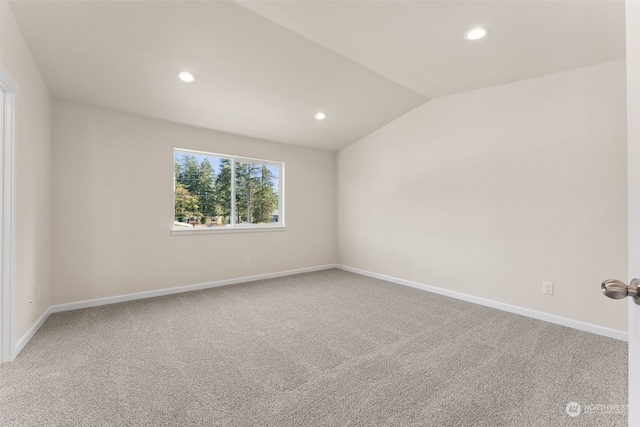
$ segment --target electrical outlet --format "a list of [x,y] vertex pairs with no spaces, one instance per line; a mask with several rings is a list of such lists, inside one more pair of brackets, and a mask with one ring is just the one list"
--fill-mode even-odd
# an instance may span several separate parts
[[553,295],[553,283],[551,282],[543,282],[543,294],[552,295]]
[[251,264],[251,260],[250,257],[245,257],[245,265],[249,265]]

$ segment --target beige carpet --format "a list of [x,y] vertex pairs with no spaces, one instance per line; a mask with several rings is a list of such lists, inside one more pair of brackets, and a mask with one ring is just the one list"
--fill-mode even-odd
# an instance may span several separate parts
[[[501,426],[626,426],[626,411],[603,405],[626,405],[627,381],[626,343],[338,270],[330,270],[52,315],[14,362],[0,366],[0,425],[9,426]],[[575,418],[566,414],[566,405],[575,400],[582,410]]]

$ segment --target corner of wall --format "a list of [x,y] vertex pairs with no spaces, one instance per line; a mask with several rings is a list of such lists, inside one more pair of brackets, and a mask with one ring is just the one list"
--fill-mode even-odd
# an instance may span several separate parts
[[[51,270],[51,252],[52,158],[52,119],[53,101],[42,75],[24,38],[8,2],[3,0],[0,5],[1,23],[1,62],[18,84],[19,88],[16,98],[16,150],[14,158],[15,170],[16,254],[16,270],[15,291],[16,295],[15,336],[17,340],[26,335],[46,314],[51,302],[52,291]],[[28,305],[28,296],[31,295],[33,303]]]

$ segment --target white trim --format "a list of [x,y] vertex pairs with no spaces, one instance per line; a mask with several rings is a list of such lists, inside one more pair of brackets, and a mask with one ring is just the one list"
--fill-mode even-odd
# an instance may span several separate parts
[[262,232],[285,231],[288,227],[277,225],[279,226],[259,225],[254,225],[252,226],[229,226],[207,227],[179,228],[174,228],[170,231],[172,235],[186,235],[209,234],[216,234],[254,232]]
[[[640,277],[640,126],[639,120],[640,106],[640,79],[638,74],[640,70],[640,2],[627,0],[625,4],[626,34],[627,130],[627,205],[628,265],[628,284],[634,278]],[[640,397],[640,368],[636,362],[640,356],[640,308],[628,297],[628,329],[629,333],[628,348],[628,402],[636,402]],[[640,426],[640,409],[635,405],[628,405],[628,426]]]
[[32,338],[33,338],[40,328],[52,313],[52,307],[49,307],[31,327],[20,339],[16,344],[15,351],[16,355],[20,353]]
[[4,93],[3,123],[1,155],[3,172],[0,191],[2,195],[0,209],[0,231],[2,244],[0,260],[2,273],[0,279],[0,309],[2,317],[0,335],[0,363],[12,361],[17,354],[14,349],[15,337],[15,309],[16,305],[15,278],[15,255],[16,251],[15,234],[15,195],[14,164],[15,143],[16,135],[15,123],[18,86],[5,68],[0,67],[0,86]]
[[616,339],[624,341],[628,341],[628,335],[626,332],[559,316],[504,303],[480,297],[470,295],[433,286],[376,273],[347,266],[339,265],[337,268],[354,273],[422,290],[481,305],[520,315],[568,327]]
[[385,275],[337,264],[330,264],[319,266],[264,274],[197,284],[109,297],[56,305],[49,307],[38,320],[17,343],[15,349],[15,355],[19,354],[37,332],[51,314],[56,313],[130,301],[218,287],[261,280],[336,268],[362,275],[450,297],[549,322],[625,341],[628,337],[625,332],[541,312],[482,298]]
[[[284,183],[285,167],[285,163],[276,161],[209,152],[174,147],[173,152],[174,171],[173,190],[173,200],[174,212],[176,202],[175,198],[176,180],[175,172],[176,152],[223,159],[229,159],[231,168],[231,178],[230,182],[231,190],[230,223],[224,228],[247,227],[259,227],[262,225],[244,224],[236,224],[235,220],[236,210],[236,162],[249,163],[275,167],[279,169],[278,178],[278,208],[279,216],[277,225],[267,225],[265,226],[274,227],[285,228]],[[191,233],[201,233],[205,234],[209,232],[215,233],[220,232],[216,229],[207,231],[203,228],[198,228],[195,230],[190,230]],[[180,231],[174,227],[171,231],[176,231]],[[176,220],[175,215],[172,214],[174,222]]]
[[226,159],[231,159],[240,161],[244,162],[246,161],[259,163],[271,166],[281,166],[285,163],[277,161],[240,156],[225,154],[204,151],[174,147],[174,159],[175,157],[175,151],[190,153],[197,155],[206,156],[211,156]]
[[339,267],[336,264],[326,265],[299,269],[244,277],[197,284],[129,294],[95,299],[51,306],[49,310],[54,313],[86,308],[136,300],[193,291],[206,289],[273,278],[330,269]]
[[78,302],[50,306],[37,321],[17,343],[15,349],[14,357],[18,355],[35,335],[40,328],[52,313],[56,313],[99,306],[143,299],[211,288],[255,281],[323,270],[338,268],[339,266],[335,264],[318,266],[265,274],[244,277],[235,279],[231,279],[177,287],[131,294],[87,300]]
[[286,219],[285,215],[286,211],[285,204],[285,196],[286,192],[285,187],[285,163],[283,162],[280,168],[279,185],[278,204],[279,202],[278,209],[278,220],[282,227],[286,227]]
[[[229,226],[235,226],[236,208],[236,160],[232,158],[230,164],[231,168],[230,189],[230,205],[231,203],[230,209]],[[175,148],[174,150],[174,159],[175,157]],[[174,211],[175,209],[175,200],[174,202]]]

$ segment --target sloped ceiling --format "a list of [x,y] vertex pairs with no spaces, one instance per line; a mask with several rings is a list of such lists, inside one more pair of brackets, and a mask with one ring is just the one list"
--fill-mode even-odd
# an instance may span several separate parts
[[[53,1],[12,1],[11,8],[49,88],[55,99],[249,136],[331,151],[337,151],[432,98],[624,58],[624,1],[412,1]],[[492,30],[488,38],[474,42],[463,39],[463,32],[476,25],[487,26]],[[193,71],[197,80],[188,85],[175,78],[180,70]],[[323,122],[312,118],[320,110],[328,115]]]
[[[243,5],[275,22],[429,98],[439,97],[623,58],[625,54],[624,1],[509,1],[239,1]],[[466,41],[462,34],[474,27],[490,28],[490,36],[480,41]]]

